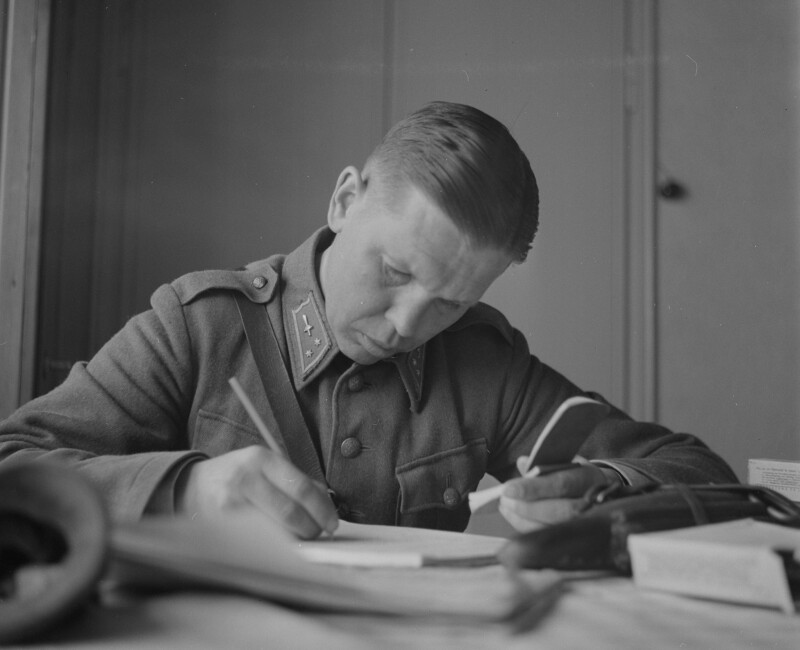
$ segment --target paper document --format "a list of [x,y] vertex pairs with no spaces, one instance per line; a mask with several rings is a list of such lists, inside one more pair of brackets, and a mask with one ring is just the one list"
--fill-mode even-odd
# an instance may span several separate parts
[[349,566],[372,567],[472,566],[480,566],[498,563],[497,552],[508,541],[503,538],[414,528],[356,524],[342,520],[335,534],[310,541],[295,541],[296,548],[302,557],[311,562]]

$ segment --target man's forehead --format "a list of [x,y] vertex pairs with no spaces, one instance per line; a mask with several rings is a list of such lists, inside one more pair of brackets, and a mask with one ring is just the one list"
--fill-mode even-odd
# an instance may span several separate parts
[[386,179],[381,176],[377,181],[375,188],[376,198],[385,202],[386,206],[401,213],[404,205],[410,197],[416,195],[425,199],[429,204],[437,209],[468,243],[473,250],[480,250],[488,247],[484,241],[477,239],[473,233],[469,232],[461,226],[458,220],[449,212],[449,208],[441,198],[433,195],[429,190],[416,181],[402,177],[393,177]]
[[[463,235],[444,241],[440,238],[410,237],[386,237],[383,250],[389,261],[401,271],[410,274],[427,290],[441,299],[461,303],[476,303],[490,285],[507,267],[510,262],[507,256],[495,250],[481,247],[474,248]],[[461,245],[457,244],[456,239],[461,239]]]

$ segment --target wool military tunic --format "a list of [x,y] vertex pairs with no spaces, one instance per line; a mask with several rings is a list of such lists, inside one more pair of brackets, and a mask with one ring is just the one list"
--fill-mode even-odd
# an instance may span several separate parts
[[[135,519],[149,510],[170,510],[175,482],[189,464],[263,441],[227,382],[235,375],[262,413],[267,399],[236,308],[235,294],[266,306],[327,484],[335,493],[341,517],[358,522],[463,529],[470,518],[466,498],[487,471],[502,481],[516,475],[515,460],[529,451],[551,414],[568,397],[585,393],[530,353],[525,339],[500,313],[483,303],[469,310],[459,321],[417,349],[368,366],[353,363],[340,353],[325,317],[325,300],[315,273],[317,257],[334,235],[323,228],[290,255],[277,255],[241,269],[195,272],[159,288],[152,296],[151,309],[131,319],[88,363],[77,363],[63,384],[24,406],[0,425],[0,458],[42,456],[79,467],[102,490],[116,519]],[[732,470],[694,436],[674,433],[658,425],[634,422],[616,408],[581,447],[580,455],[616,470],[632,485],[654,479],[689,482],[736,482]]]

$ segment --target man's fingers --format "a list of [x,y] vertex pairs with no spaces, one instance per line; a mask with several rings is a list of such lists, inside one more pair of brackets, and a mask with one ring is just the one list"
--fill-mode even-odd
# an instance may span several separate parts
[[582,499],[548,499],[531,502],[501,497],[499,505],[499,511],[508,522],[517,530],[521,532],[526,532],[568,519],[578,514],[582,503]]
[[523,477],[511,480],[506,483],[503,492],[503,497],[527,501],[534,501],[542,499],[571,498],[578,498],[584,495],[593,486],[608,483],[607,479],[600,469],[592,465],[583,465],[534,477]]
[[332,533],[338,525],[338,514],[325,486],[313,480],[303,473],[297,472],[296,476],[286,479],[276,486],[294,501],[302,506],[312,519],[320,525],[322,532]]
[[313,538],[324,532],[333,532],[338,524],[338,516],[326,490],[281,457],[273,457],[264,460],[261,472],[255,474],[246,487],[246,496],[253,506],[281,522],[286,528],[296,535],[303,538]]
[[292,534],[304,539],[310,539],[319,536],[325,529],[325,521],[319,521],[307,510],[304,503],[297,501],[261,475],[255,476],[242,485],[243,493],[250,505],[267,516],[277,521]]
[[500,512],[517,531],[526,532],[547,525],[567,520],[578,514],[584,505],[584,495],[593,487],[609,485],[613,480],[619,480],[613,470],[604,470],[593,465],[583,465],[542,475],[517,478],[507,482],[504,486],[499,505]]
[[253,507],[279,523],[295,535],[304,538],[314,538],[324,531],[333,532],[338,525],[338,515],[325,487],[308,477],[284,457],[262,446],[252,446],[232,451],[217,457],[198,462],[189,468],[176,490],[177,511],[194,515],[209,514],[246,507]]

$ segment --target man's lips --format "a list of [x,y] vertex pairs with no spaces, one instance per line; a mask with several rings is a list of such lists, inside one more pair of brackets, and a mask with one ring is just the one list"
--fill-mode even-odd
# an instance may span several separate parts
[[391,346],[387,346],[370,337],[362,332],[359,332],[362,344],[368,352],[374,356],[383,358],[391,356],[394,354],[394,350]]

